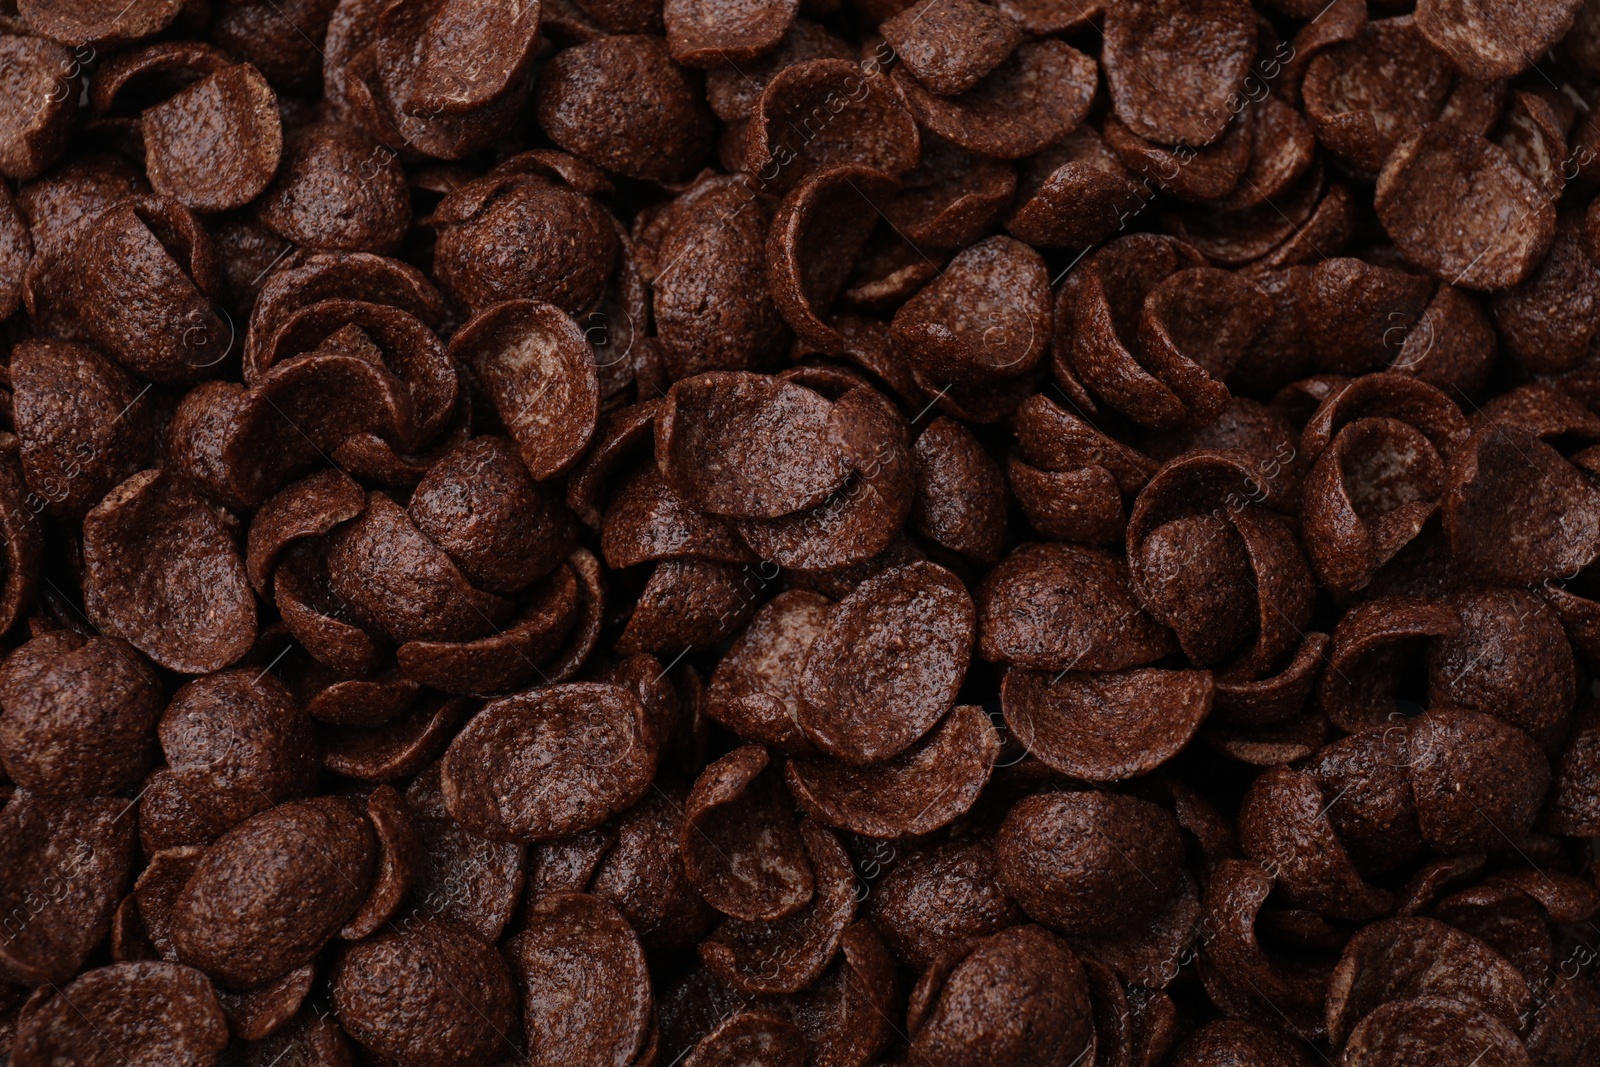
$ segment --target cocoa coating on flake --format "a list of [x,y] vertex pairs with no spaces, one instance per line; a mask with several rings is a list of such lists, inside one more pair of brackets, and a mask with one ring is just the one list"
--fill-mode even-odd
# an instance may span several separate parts
[[244,655],[256,637],[256,608],[236,542],[215,511],[173,474],[158,469],[141,472],[118,485],[84,519],[85,610],[106,634],[123,637],[161,666],[188,673],[203,673],[224,668]]
[[654,1005],[644,954],[625,918],[613,906],[581,893],[553,893],[532,904],[526,929],[510,938],[505,950],[522,993],[523,1022],[530,1052],[542,1063],[578,1066],[597,1063],[630,1064],[647,1043]]
[[829,625],[810,647],[801,684],[798,724],[808,741],[825,753],[855,765],[878,762],[902,752],[926,732],[952,705],[969,660],[974,628],[974,608],[963,586],[949,571],[924,562],[890,570],[865,582],[836,606]]
[[18,1029],[12,1059],[18,1066],[51,1064],[67,1060],[90,1067],[126,1063],[165,1063],[180,1067],[200,1067],[217,1062],[229,1040],[228,1025],[211,983],[197,970],[170,962],[119,963],[88,972],[32,1008]]
[[117,638],[84,638],[67,630],[39,635],[11,654],[0,669],[0,760],[13,783],[47,795],[84,797],[114,794],[138,780],[151,761],[155,726],[162,698],[153,667],[130,644]]
[[382,931],[344,951],[332,973],[332,1002],[344,1029],[371,1051],[420,1067],[483,1060],[502,1053],[515,1026],[516,996],[506,964],[492,948],[464,928],[445,920],[423,920],[399,929]]
[[205,852],[174,906],[174,940],[180,959],[207,972],[226,988],[247,989],[282,975],[312,959],[366,899],[377,861],[376,835],[352,802],[328,796],[285,803],[250,819],[223,836]]

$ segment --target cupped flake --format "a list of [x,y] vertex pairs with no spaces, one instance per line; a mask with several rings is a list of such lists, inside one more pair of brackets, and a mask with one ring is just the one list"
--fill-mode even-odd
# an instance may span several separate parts
[[853,921],[857,905],[854,872],[850,857],[831,832],[808,820],[799,829],[815,879],[815,894],[800,911],[773,921],[753,921],[731,917],[724,919],[698,949],[701,958],[718,977],[735,988],[751,994],[795,993],[808,987],[820,977],[836,953],[846,927]]
[[229,1027],[215,989],[202,973],[189,967],[163,962],[119,963],[93,970],[36,1003],[32,1003],[18,1025],[11,1061],[16,1067],[45,1067],[63,1062],[98,1067],[125,1064],[162,1064],[174,1067],[207,1067],[218,1062],[229,1041]]
[[656,418],[656,457],[667,483],[683,497],[712,514],[743,518],[776,518],[817,505],[843,484],[849,470],[827,434],[833,405],[811,389],[766,376],[737,372],[711,372],[674,384]]
[[808,740],[821,751],[852,764],[875,763],[897,755],[925,734],[953,704],[970,660],[975,622],[975,610],[966,589],[954,575],[932,563],[912,563],[869,579],[837,605],[828,627],[810,647],[802,680],[798,724]]
[[871,837],[888,838],[923,835],[950,823],[973,806],[987,782],[1000,752],[1000,737],[981,708],[957,707],[919,743],[884,764],[859,768],[826,760],[795,760],[786,766],[786,782],[800,807],[819,821],[836,828]]
[[200,968],[226,988],[240,991],[261,985],[310,961],[356,912],[369,893],[378,858],[377,839],[356,801],[332,796],[286,802],[255,816],[224,835],[206,850],[173,906],[173,939],[180,960]]
[[550,686],[491,702],[452,741],[441,764],[441,780],[448,811],[466,826],[493,839],[533,842],[555,838],[596,827],[644,796],[655,773],[659,739],[645,709],[630,691],[610,684],[574,683]]
[[1040,255],[1026,245],[1009,237],[993,237],[965,249],[953,258],[942,274],[899,308],[891,328],[891,340],[901,356],[931,378],[979,384],[995,378],[1018,377],[1034,369],[1045,355],[1051,332],[1049,274]]
[[197,211],[212,212],[237,209],[251,202],[267,188],[278,168],[284,140],[275,95],[262,74],[248,64],[237,64],[211,74],[144,113],[141,120],[148,176],[155,191]]
[[1188,744],[1210,712],[1215,692],[1210,671],[1138,669],[1102,673],[1068,670],[1055,674],[1044,671],[1015,670],[1008,672],[1002,687],[1002,703],[1009,729],[1035,756],[1060,772],[1089,781],[1119,781],[1146,774],[1172,759]]
[[1257,41],[1256,19],[1246,0],[1206,0],[1200,3],[1176,4],[1159,0],[1122,0],[1107,6],[1104,60],[1106,80],[1117,117],[1143,138],[1166,144],[1207,145],[1219,137],[1232,115],[1255,56]]
[[85,610],[106,634],[123,637],[160,665],[181,672],[199,674],[219,670],[244,656],[256,638],[256,608],[238,546],[220,516],[180,479],[160,469],[135,474],[107,495],[84,519]]
[[913,170],[921,157],[918,129],[898,80],[876,72],[867,73],[854,62],[824,58],[792,64],[771,80],[754,106],[746,136],[745,170],[760,188],[782,193],[794,188],[799,181],[820,170],[841,165],[857,165],[894,177]]
[[738,66],[775,49],[794,25],[799,0],[671,0],[662,11],[669,51],[676,62],[691,67]]
[[1172,634],[1148,615],[1133,594],[1126,563],[1117,555],[1104,550],[1065,544],[1027,544],[1016,550],[989,574],[977,590],[979,629],[977,650],[985,660],[1043,671],[1082,670],[1119,670],[1157,660],[1176,648]]
[[1531,1001],[1527,984],[1515,967],[1479,939],[1432,918],[1405,917],[1374,923],[1361,929],[1345,947],[1328,989],[1327,1020],[1330,1039],[1342,1042],[1361,1019],[1386,1002],[1422,997],[1443,997],[1497,1017],[1513,1026]]
[[76,974],[109,930],[118,899],[130,880],[135,850],[135,816],[127,802],[112,797],[62,801],[17,789],[0,812],[0,905],[13,924],[0,948],[0,969],[9,979],[33,986],[45,983],[64,984]]
[[507,942],[505,951],[521,989],[523,1022],[532,1059],[558,1067],[629,1067],[650,1042],[655,1005],[645,956],[627,920],[614,906],[582,893],[555,893],[536,900],[529,910],[526,927]]
[[778,780],[776,770],[768,771],[768,755],[760,745],[748,745],[710,764],[699,776],[686,802],[680,844],[686,874],[709,904],[725,914],[750,922],[775,921],[800,911],[813,897],[815,878],[788,799]]
[[1076,130],[1088,113],[1097,82],[1096,61],[1060,41],[1048,39],[1023,43],[982,80],[958,96],[942,97],[929,92],[903,67],[896,67],[893,77],[917,121],[939,136],[977,154],[1006,159],[1021,159],[1043,150]]
[[555,306],[534,301],[516,300],[486,308],[460,329],[451,340],[450,354],[465,365],[488,393],[535,480],[543,481],[570,468],[584,452],[595,430],[599,412],[599,384],[594,353],[582,329]]
[[1419,0],[1415,21],[1422,35],[1465,76],[1483,81],[1513,77],[1523,72],[1566,35],[1582,5],[1582,0],[1500,0],[1486,3],[1469,0]]
[[1438,121],[1407,138],[1392,151],[1378,179],[1375,206],[1379,221],[1408,261],[1448,283],[1472,289],[1491,290],[1512,287],[1527,278],[1549,250],[1556,233],[1556,206],[1505,150],[1481,136]]

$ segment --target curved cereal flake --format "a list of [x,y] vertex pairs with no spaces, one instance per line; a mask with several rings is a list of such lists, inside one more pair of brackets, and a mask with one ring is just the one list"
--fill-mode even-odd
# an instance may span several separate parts
[[13,651],[0,668],[0,759],[10,780],[23,788],[58,797],[110,795],[135,784],[148,768],[154,751],[153,734],[164,697],[153,669],[137,651],[120,639],[80,636],[69,631],[40,634]]
[[228,1027],[235,1037],[248,1041],[255,1041],[268,1036],[285,1026],[295,1017],[310,991],[316,976],[314,964],[307,964],[275,981],[244,993],[217,992],[218,1000],[227,1019]]
[[652,246],[658,269],[653,269],[651,314],[670,377],[675,380],[708,370],[747,370],[768,363],[789,337],[766,280],[766,242],[773,211],[740,176],[704,178],[650,220],[641,233],[641,245]]
[[921,86],[902,64],[892,74],[917,122],[935,134],[977,154],[1016,160],[1043,150],[1076,130],[1087,115],[1097,81],[1097,65],[1093,59],[1057,40],[1026,41],[987,76],[960,95],[940,98]]
[[1215,688],[1210,672],[1140,669],[1101,673],[1009,670],[1002,685],[1002,701],[1009,729],[1031,753],[1059,772],[1090,781],[1118,781],[1145,775],[1173,758],[1188,744],[1210,712]]
[[888,398],[868,386],[852,389],[833,406],[829,429],[833,452],[849,472],[843,485],[827,499],[813,508],[772,520],[736,520],[742,538],[763,560],[798,571],[826,571],[865,563],[892,546],[913,508],[915,483],[908,428],[902,414]]
[[283,139],[275,94],[261,73],[246,62],[213,72],[163,102],[142,112],[141,121],[148,176],[156,194],[174,199],[195,211],[214,212],[242,208],[266,190],[278,168]]
[[1566,745],[1552,758],[1552,779],[1545,823],[1553,832],[1573,836],[1588,836],[1592,828],[1600,825],[1600,720],[1590,706],[1580,713]]
[[645,465],[623,479],[617,487],[602,522],[601,551],[609,566],[619,569],[657,560],[686,556],[732,563],[752,563],[756,560],[731,526],[719,517],[697,510],[668,486],[655,465]]
[[1600,555],[1600,495],[1590,479],[1529,429],[1492,421],[1472,434],[1451,466],[1442,509],[1444,522],[1456,560],[1468,572],[1488,580],[1523,586],[1577,573]]
[[369,895],[340,931],[339,936],[345,940],[358,941],[370,936],[389,923],[409,891],[415,874],[419,844],[409,809],[402,795],[389,785],[379,785],[368,798],[366,814],[378,843],[378,858]]
[[[865,904],[872,921],[899,958],[920,971],[953,948],[1016,924],[1022,915],[998,879],[994,850],[987,840],[945,842],[898,858],[874,887]],[[863,869],[864,877],[882,869],[876,866]]]
[[264,503],[251,520],[246,543],[246,569],[254,589],[265,595],[270,591],[274,571],[283,552],[296,541],[319,536],[360,515],[366,506],[366,494],[357,483],[342,471],[326,469],[285,488]]
[[747,745],[712,763],[700,775],[686,801],[680,847],[686,873],[708,903],[723,913],[751,923],[778,921],[803,909],[813,897],[814,876],[788,800],[779,783],[775,769],[767,775],[768,757],[761,745]]
[[672,0],[662,11],[669,51],[676,62],[691,67],[737,66],[775,49],[794,25],[799,0]]
[[1395,695],[1408,662],[1421,655],[1429,638],[1453,636],[1459,632],[1461,623],[1455,608],[1418,597],[1377,597],[1349,610],[1336,627],[1320,694],[1320,708],[1335,725],[1351,731],[1388,722],[1396,708]]
[[183,0],[136,0],[132,3],[120,3],[113,0],[95,0],[89,3],[75,3],[68,0],[20,0],[15,9],[24,21],[43,35],[71,46],[94,45],[105,47],[134,42],[155,35],[172,23],[184,9]]
[[884,22],[879,29],[887,44],[920,84],[939,96],[953,96],[967,91],[1008,57],[1025,36],[1009,15],[978,0],[921,0]]
[[795,914],[769,921],[725,918],[698,948],[701,958],[714,974],[735,988],[750,994],[792,993],[806,988],[819,978],[834,957],[846,927],[853,921],[857,904],[851,859],[831,832],[808,820],[800,824],[800,832],[817,883],[811,900]]
[[416,683],[463,695],[506,693],[545,675],[540,666],[550,664],[574,635],[579,622],[584,596],[571,568],[565,565],[530,591],[522,614],[494,633],[468,641],[410,640],[395,650],[401,673]]
[[288,802],[255,816],[226,833],[206,850],[173,906],[173,936],[179,959],[203,969],[227,989],[240,990],[257,987],[310,961],[358,909],[369,892],[377,862],[377,839],[355,801],[330,796]]
[[128,198],[103,213],[88,227],[77,247],[85,258],[84,269],[72,280],[72,303],[81,318],[81,329],[114,359],[139,375],[173,385],[212,375],[237,345],[236,329],[211,302],[220,284],[211,241],[194,216],[175,201],[152,197]]
[[126,802],[111,798],[72,800],[51,799],[18,788],[0,811],[0,902],[9,918],[26,917],[0,946],[0,968],[11,980],[33,985],[66,983],[77,973],[110,928],[120,895],[129,882],[135,849],[134,815]]
[[150,405],[145,400],[146,387],[88,346],[52,341],[29,341],[14,347],[10,362],[11,408],[13,425],[19,441],[22,475],[29,488],[43,500],[45,512],[55,518],[79,519],[113,487],[148,464],[153,442]]
[[931,563],[913,563],[870,578],[836,606],[830,623],[811,646],[801,684],[798,724],[810,742],[823,752],[853,764],[875,763],[898,754],[926,733],[953,704],[970,658],[975,618],[970,596],[955,575]]
[[1442,997],[1497,1017],[1513,1026],[1529,1004],[1530,992],[1526,982],[1511,964],[1482,941],[1432,918],[1406,917],[1376,922],[1362,929],[1346,944],[1328,989],[1327,1018],[1330,1039],[1341,1042],[1364,1016],[1386,1002],[1422,997]]
[[[1324,808],[1340,846],[1363,874],[1388,872],[1421,852],[1422,839],[1404,753],[1405,727],[1372,726],[1323,746],[1300,769],[1315,780],[1326,800],[1318,803],[1318,811]],[[1296,776],[1280,776],[1280,786],[1287,780],[1289,787],[1278,792],[1304,791]],[[1255,830],[1273,833],[1272,827],[1256,825]]]
[[1495,295],[1491,304],[1496,328],[1508,351],[1526,368],[1535,373],[1553,373],[1568,370],[1582,363],[1592,339],[1600,329],[1587,312],[1600,298],[1600,274],[1584,245],[1581,223],[1574,216],[1563,214],[1558,220],[1557,233],[1549,253],[1530,276],[1518,286]]
[[359,518],[336,529],[326,540],[326,563],[331,590],[359,621],[371,625],[396,642],[469,639],[489,634],[512,613],[513,602],[476,589],[447,554],[419,531],[407,512],[385,493],[369,493],[366,511]]
[[1442,708],[1431,710],[1416,720],[1410,733],[1410,773],[1423,837],[1435,850],[1449,854],[1491,851],[1530,833],[1547,791],[1550,774],[1546,756],[1525,733],[1493,716],[1474,711]]
[[[699,86],[689,73],[672,62],[668,41],[659,37],[627,34],[602,37],[561,51],[541,69],[534,92],[533,113],[539,125],[555,143],[581,159],[627,177],[656,181],[681,181],[690,177],[710,146],[714,121]],[[615,106],[618,99],[651,100],[651,107],[619,111]]]
[[15,106],[0,137],[0,173],[18,182],[35,178],[60,159],[72,134],[81,85],[81,73],[75,71],[73,53],[55,41],[11,32],[9,25],[7,34],[0,36],[0,53],[7,63],[8,81]]
[[603,1064],[628,1067],[649,1042],[655,1006],[645,956],[625,918],[612,905],[582,893],[555,893],[539,899],[530,908],[526,928],[507,941],[506,953],[521,989],[524,1026],[531,1055],[539,1062],[574,1067]]
[[[1253,112],[1245,109],[1228,124],[1219,140],[1198,150],[1186,145],[1170,147],[1141,138],[1114,117],[1107,119],[1103,131],[1106,142],[1130,170],[1142,176],[1141,191],[1147,194],[1154,187],[1188,203],[1207,203],[1228,197],[1237,189],[1251,163]],[[1143,208],[1136,205],[1130,216]]]
[[415,115],[466,115],[489,107],[525,78],[532,61],[542,8],[538,3],[518,4],[501,11],[476,0],[434,0],[420,4],[390,5],[380,18],[376,57],[380,75],[399,110]]
[[891,186],[881,172],[856,164],[824,167],[804,176],[785,195],[773,217],[766,244],[767,272],[772,298],[780,314],[801,341],[826,354],[847,354],[852,346],[828,312],[844,291],[856,262],[866,248],[879,216],[874,201]]
[[612,478],[617,467],[645,441],[653,441],[654,418],[665,398],[655,398],[602,414],[585,456],[572,471],[567,480],[566,502],[570,510],[584,523],[594,529],[601,528],[606,483]]
[[1161,236],[1136,234],[1118,239],[1089,258],[1073,275],[1079,282],[1063,288],[1057,315],[1071,314],[1071,336],[1057,335],[1062,358],[1096,397],[1142,424],[1159,430],[1175,427],[1187,418],[1186,406],[1176,393],[1142,366],[1137,359],[1139,326],[1146,297],[1163,279],[1183,268],[1201,265],[1199,253],[1183,243]]
[[798,760],[788,763],[785,773],[789,789],[802,809],[826,825],[870,837],[887,838],[923,835],[951,822],[975,804],[999,755],[1000,739],[985,713],[977,707],[957,707],[919,743],[884,764],[859,768],[826,760]]
[[[820,58],[851,60],[856,56],[851,46],[832,32],[807,17],[798,17],[774,49],[752,59],[732,65],[714,66],[706,72],[706,96],[712,109],[725,123],[734,124],[747,119],[765,87],[781,71],[797,63]],[[743,139],[741,135],[738,139],[742,151]]]
[[[1377,174],[1397,144],[1424,124],[1438,117],[1446,104],[1453,81],[1446,57],[1427,47],[1409,16],[1367,22],[1363,11],[1362,25],[1349,24],[1338,33],[1344,40],[1318,39],[1309,53],[1300,90],[1306,117],[1324,150],[1367,179]],[[1332,15],[1320,22],[1331,32],[1339,20]]]
[[757,603],[748,592],[753,572],[747,567],[712,560],[676,559],[659,561],[639,596],[622,634],[617,638],[616,650],[628,655],[644,652],[658,653],[665,659],[687,650],[700,651],[710,649],[734,634],[753,612]]
[[1194,957],[1201,907],[1195,880],[1186,873],[1180,875],[1178,886],[1146,925],[1119,933],[1081,937],[1077,940],[1085,954],[1100,961],[1131,984],[1151,989],[1163,989],[1175,982],[1183,965]]
[[449,920],[426,919],[387,929],[352,946],[341,955],[331,975],[332,1002],[342,1028],[371,1052],[405,1062],[488,1062],[505,1053],[515,1030],[516,993],[508,966],[494,947]]
[[453,740],[441,764],[444,795],[451,814],[468,827],[494,839],[533,842],[558,837],[597,826],[638,800],[647,790],[656,768],[658,741],[641,704],[631,692],[614,685],[571,682],[492,701]]
[[1021,925],[991,936],[969,950],[926,971],[912,994],[912,1016],[909,1020],[912,1063],[949,1064],[981,1062],[1052,1063],[1094,1062],[1095,1044],[1089,986],[1079,959],[1065,943],[1039,925]]
[[716,912],[704,902],[688,878],[682,859],[681,845],[687,789],[680,785],[670,784],[647,797],[616,820],[616,842],[599,861],[589,882],[588,891],[616,905],[634,927],[647,951],[686,949],[698,942],[716,921]]
[[706,512],[740,518],[776,518],[817,505],[844,482],[847,470],[827,436],[833,406],[822,396],[806,388],[766,376],[737,372],[710,372],[674,384],[656,418],[656,447],[658,462],[668,485]]
[[[884,216],[896,231],[918,248],[965,247],[983,236],[1011,202],[1018,183],[1015,168],[1007,162],[975,154],[926,132],[922,136],[922,157],[916,169],[901,177],[900,186],[882,206]],[[1016,235],[1034,245],[1040,244],[1021,234]]]
[[1453,600],[1462,624],[1460,633],[1435,640],[1428,654],[1429,699],[1433,704],[1466,708],[1494,714],[1526,732],[1548,752],[1566,732],[1567,718],[1577,699],[1576,665],[1558,614],[1532,593],[1507,589],[1458,594]]
[[964,249],[953,258],[942,274],[900,307],[891,326],[891,341],[902,357],[925,374],[942,381],[981,384],[996,378],[1012,378],[1031,372],[1044,357],[1051,333],[1049,275],[1042,258],[1028,246],[1008,237],[993,237]]
[[1004,505],[1005,483],[1001,471],[976,438],[957,421],[942,416],[933,420],[918,436],[912,452],[918,487],[910,522],[912,528],[935,543],[986,563],[998,561],[1005,535]]
[[896,981],[893,958],[870,922],[857,921],[845,929],[834,965],[808,990],[796,996],[791,1012],[812,1051],[813,1062],[828,1067],[868,1062],[884,1050],[894,1036]]
[[1214,935],[1199,944],[1198,972],[1209,998],[1231,1017],[1285,1028],[1308,1041],[1326,1034],[1323,1007],[1330,968],[1319,962],[1294,962],[1269,957],[1255,933],[1261,907],[1274,886],[1274,878],[1254,862],[1225,858],[1211,869],[1201,913],[1202,929],[1214,930]]
[[134,475],[107,495],[84,519],[85,606],[88,613],[107,634],[124,637],[160,665],[179,672],[204,673],[225,667],[247,653],[256,636],[256,608],[236,542],[217,514],[180,480],[159,469]]
[[1157,660],[1174,649],[1173,635],[1148,615],[1133,594],[1126,565],[1120,557],[1099,549],[1059,544],[1031,544],[1015,550],[985,578],[976,593],[979,624],[977,651],[985,660],[1043,671],[1082,670],[1118,670]]
[[508,301],[483,310],[452,337],[451,355],[465,365],[488,393],[535,480],[541,481],[571,468],[589,444],[598,419],[599,389],[594,354],[584,334],[570,318],[553,306],[534,301]]
[[229,1028],[215,990],[203,974],[189,967],[163,962],[118,963],[90,971],[32,1006],[18,1027],[11,1061],[19,1067],[37,1067],[64,1062],[88,1064],[161,1063],[181,1067],[205,1067],[218,1062],[229,1041]]
[[1042,794],[1019,800],[1001,824],[994,843],[999,880],[1030,917],[1076,938],[1120,934],[1153,921],[1181,883],[1184,844],[1175,818],[1149,801],[1114,794],[1086,791]]
[[785,590],[760,608],[718,661],[707,692],[706,714],[744,739],[756,741],[794,755],[805,755],[813,750],[798,727],[801,681],[806,655],[813,643],[828,627],[832,603],[820,594],[797,589]]
[[746,137],[745,171],[760,189],[786,194],[807,177],[832,167],[853,165],[895,177],[912,170],[921,158],[917,125],[908,109],[900,82],[875,71],[869,73],[847,60],[823,58],[796,63],[775,75],[754,105]]
[[1141,137],[1163,143],[1202,146],[1215,141],[1232,115],[1233,99],[1242,90],[1255,55],[1257,36],[1254,14],[1243,0],[1211,0],[1178,8],[1152,0],[1135,0],[1108,5],[1105,29],[1104,73],[1117,117]]
[[1359,921],[1385,914],[1393,904],[1391,894],[1365,884],[1349,859],[1327,814],[1328,804],[1316,778],[1280,765],[1258,777],[1246,795],[1239,817],[1240,845],[1246,855],[1274,871],[1288,899],[1328,917]]
[[1375,206],[1381,224],[1408,261],[1448,283],[1472,289],[1502,289],[1526,279],[1548,251],[1556,235],[1555,207],[1505,150],[1483,138],[1444,123],[1432,123],[1400,143],[1389,156],[1378,179]]
[[1540,4],[1521,2],[1481,4],[1457,0],[1421,0],[1416,11],[1416,25],[1421,34],[1465,76],[1485,81],[1513,77],[1530,67],[1539,57],[1565,36],[1582,4],[1580,0],[1556,0]]
[[327,769],[350,778],[368,782],[396,781],[414,773],[440,755],[467,711],[464,700],[436,696],[421,702],[400,718],[372,727],[335,727],[321,731],[322,762]]
[[1439,1061],[1468,1057],[1485,1067],[1532,1067],[1533,1061],[1514,1030],[1492,1016],[1449,999],[1424,997],[1412,1000],[1397,1000],[1384,1005],[1363,1020],[1351,1033],[1342,1062],[1349,1067],[1371,1067],[1416,1058]]
[[773,1011],[744,1011],[727,1017],[697,1043],[684,1061],[684,1067],[740,1067],[758,1063],[764,1067],[800,1067],[809,1061],[807,1044],[796,1024],[788,1015]]
[[242,669],[214,673],[194,680],[179,689],[161,717],[158,732],[169,775],[195,812],[216,828],[207,839],[263,810],[307,790],[314,779],[315,758],[309,720],[285,685],[268,673]]
[[1131,173],[1093,127],[1083,127],[1023,163],[1017,182],[1017,203],[1004,224],[1009,233],[1038,248],[1078,248],[1093,245],[1115,234],[1129,214],[1141,208],[1148,199]]
[[281,162],[276,178],[257,202],[255,213],[265,227],[289,242],[319,250],[390,253],[397,249],[410,223],[411,205],[402,167],[393,154],[352,127],[330,122],[295,128],[285,137]]
[[423,915],[458,921],[487,942],[497,941],[521,899],[525,878],[525,847],[518,844],[490,841],[463,827],[448,815],[416,812],[413,806],[413,824],[418,839],[417,864],[409,898]]

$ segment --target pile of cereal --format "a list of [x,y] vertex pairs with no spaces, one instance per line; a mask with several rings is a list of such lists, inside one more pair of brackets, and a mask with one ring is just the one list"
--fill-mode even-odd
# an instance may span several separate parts
[[1600,0],[0,0],[0,1058],[20,1067],[1595,1067],[1600,1045]]

